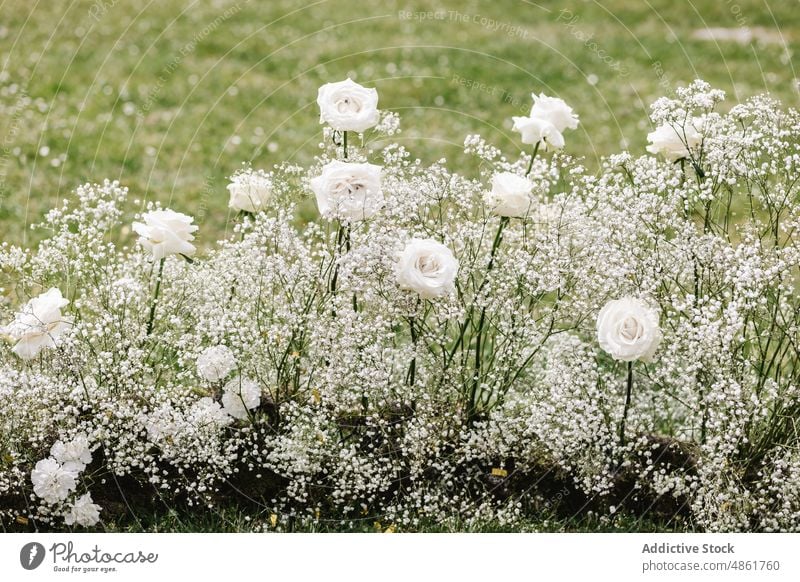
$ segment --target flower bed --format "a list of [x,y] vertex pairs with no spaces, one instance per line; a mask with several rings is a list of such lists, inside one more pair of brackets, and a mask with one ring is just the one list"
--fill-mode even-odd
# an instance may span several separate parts
[[[0,246],[4,296],[0,311],[8,343],[0,349],[0,507],[4,523],[26,518],[44,527],[91,526],[114,518],[123,495],[197,507],[214,506],[234,496],[274,513],[274,522],[377,519],[409,530],[426,521],[496,521],[509,527],[527,516],[551,512],[678,516],[699,530],[800,530],[800,450],[798,446],[800,329],[796,291],[800,249],[797,242],[800,115],[763,96],[718,114],[723,95],[700,80],[653,105],[649,155],[618,154],[593,173],[561,151],[579,118],[562,100],[536,94],[530,116],[513,120],[529,150],[512,162],[479,136],[467,136],[464,155],[475,158],[476,178],[452,174],[444,161],[425,167],[397,143],[371,152],[356,132],[397,133],[397,115],[377,111],[378,94],[349,80],[319,89],[324,151],[309,169],[286,163],[267,171],[246,168],[230,179],[230,205],[239,213],[233,235],[199,255],[194,244],[203,237],[190,216],[152,204],[131,223],[138,241],[126,237],[127,190],[114,182],[84,185],[40,226],[51,234],[36,250]],[[294,208],[302,197],[315,196],[321,220],[298,226]]]

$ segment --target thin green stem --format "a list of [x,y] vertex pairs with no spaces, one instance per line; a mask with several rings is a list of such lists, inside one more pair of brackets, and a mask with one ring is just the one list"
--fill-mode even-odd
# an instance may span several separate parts
[[[483,355],[483,333],[486,317],[486,307],[482,307],[476,334],[475,350],[474,369],[473,381],[469,396],[469,402],[468,415],[470,419],[474,418],[477,393],[480,385],[480,381]],[[502,235],[505,228],[510,220],[508,217],[502,217],[496,234],[493,243],[487,268],[487,275],[478,291],[477,295],[479,295],[487,281],[489,274],[493,268],[497,251],[502,241]]]
[[527,170],[525,174],[526,178],[529,175],[532,170],[533,163],[535,159],[539,149],[540,145],[540,141],[535,144],[529,164]]
[[149,336],[152,331],[154,322],[156,307],[158,301],[160,290],[165,260],[165,258],[160,259],[160,260],[153,300],[151,306],[147,326],[147,335]]
[[630,406],[633,386],[633,361],[627,363],[627,373],[626,394],[622,417],[619,430],[619,444],[621,450],[625,445],[625,434],[627,418]]
[[343,135],[343,158],[346,159],[348,158],[348,132],[344,130]]

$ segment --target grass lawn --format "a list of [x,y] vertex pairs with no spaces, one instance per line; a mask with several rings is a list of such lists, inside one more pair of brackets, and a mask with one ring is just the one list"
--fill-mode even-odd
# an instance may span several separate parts
[[[46,1],[0,0],[0,231],[4,240],[31,243],[35,238],[26,228],[83,181],[116,178],[131,189],[133,200],[156,200],[197,217],[200,244],[209,244],[224,234],[229,218],[225,178],[247,161],[261,168],[283,160],[310,161],[322,136],[315,102],[318,85],[347,76],[379,89],[381,107],[400,112],[405,130],[398,138],[424,161],[445,157],[464,173],[473,170],[460,158],[465,134],[481,132],[513,157],[521,148],[510,129],[510,117],[528,110],[531,90],[561,96],[580,113],[581,127],[568,135],[568,150],[595,165],[600,157],[626,147],[642,152],[649,127],[646,114],[652,100],[699,76],[728,92],[729,103],[768,90],[792,105],[799,100],[791,54],[800,36],[800,13],[794,3],[757,0],[679,0],[564,2],[509,0],[493,2],[443,0],[434,5],[414,0],[351,3],[343,1],[253,0],[75,0],[55,7]],[[710,40],[697,38],[698,29],[721,29]]]
[[[71,0],[64,2],[0,0],[0,242],[33,244],[38,237],[27,228],[82,182],[116,178],[131,189],[132,212],[151,199],[196,217],[199,245],[209,245],[224,235],[231,216],[227,208],[226,178],[245,162],[264,169],[284,160],[307,164],[317,152],[322,133],[316,103],[318,86],[348,77],[379,90],[381,108],[400,112],[403,130],[397,139],[424,161],[448,158],[452,166],[469,175],[475,171],[461,153],[464,136],[479,132],[513,157],[522,146],[511,129],[511,116],[528,113],[532,90],[562,97],[581,115],[580,129],[567,133],[567,150],[596,167],[601,157],[626,148],[642,153],[650,126],[646,115],[650,102],[699,77],[728,92],[727,105],[768,90],[788,105],[798,106],[798,78],[792,56],[800,39],[800,12],[796,3],[779,0],[606,0],[565,2],[514,0],[367,1],[323,0]],[[142,512],[112,529],[159,531],[234,531],[276,528],[270,515],[246,513],[235,506],[199,515],[192,512]],[[597,523],[588,518],[533,521],[522,529],[553,531],[691,530],[689,523],[651,524],[620,516],[617,521]],[[369,521],[363,524],[304,524],[295,529],[374,531],[392,526]],[[427,531],[464,531],[457,523],[420,526]],[[310,199],[303,212],[316,216]]]

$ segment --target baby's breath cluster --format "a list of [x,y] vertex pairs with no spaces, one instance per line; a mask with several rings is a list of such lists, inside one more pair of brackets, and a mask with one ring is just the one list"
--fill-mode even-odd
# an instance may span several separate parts
[[[400,129],[397,114],[377,111],[378,93],[349,80],[321,88],[322,153],[309,169],[283,163],[265,171],[247,167],[233,176],[227,192],[237,219],[231,237],[214,245],[194,223],[191,209],[149,205],[141,215],[129,214],[126,189],[115,182],[83,185],[38,227],[48,234],[36,250],[0,245],[0,325],[0,514],[3,524],[30,520],[50,528],[111,526],[135,505],[210,507],[239,500],[271,529],[330,522],[414,529],[434,522],[460,528],[488,520],[510,526],[527,516],[542,519],[589,510],[609,521],[621,512],[678,520],[706,530],[800,530],[799,340],[800,115],[763,96],[718,113],[724,95],[700,80],[654,103],[648,153],[611,155],[595,173],[563,153],[579,118],[563,100],[536,94],[530,117],[517,119],[525,150],[512,159],[478,135],[466,138],[465,151],[479,169],[473,179],[451,172],[444,160],[425,166],[388,138]],[[305,201],[318,204],[318,219],[302,223],[295,207]]]

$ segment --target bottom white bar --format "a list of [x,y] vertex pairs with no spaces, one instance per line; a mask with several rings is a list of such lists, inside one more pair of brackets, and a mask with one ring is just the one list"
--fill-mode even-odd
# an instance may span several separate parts
[[720,580],[800,580],[800,534],[316,534],[0,534],[0,580],[45,580],[88,579],[141,582],[146,577],[183,580],[196,575],[200,581],[220,577],[221,582],[230,582],[236,576],[266,580],[298,581],[313,580],[350,582],[368,580],[415,582],[431,580],[488,581],[502,579],[525,580]]

